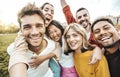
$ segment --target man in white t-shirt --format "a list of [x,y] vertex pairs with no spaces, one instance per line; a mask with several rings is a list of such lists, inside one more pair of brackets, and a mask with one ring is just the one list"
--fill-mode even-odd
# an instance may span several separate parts
[[38,55],[46,57],[45,55],[49,54],[56,46],[55,47],[55,42],[52,41],[44,37],[45,31],[45,18],[43,14],[39,8],[32,4],[28,4],[27,6],[23,7],[21,11],[19,12],[18,17],[18,21],[20,26],[20,30],[21,32],[17,38],[14,43],[9,46],[8,51],[10,53],[10,57],[8,70],[10,75],[10,77],[53,77],[53,74],[51,70],[48,65],[49,59],[48,59],[43,62],[37,67],[33,66],[35,65],[34,63],[28,64],[29,60],[34,56]]

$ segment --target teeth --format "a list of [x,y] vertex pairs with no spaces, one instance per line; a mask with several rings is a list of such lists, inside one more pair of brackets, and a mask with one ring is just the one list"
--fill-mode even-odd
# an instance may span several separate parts
[[48,18],[45,19],[48,21],[50,21],[50,19]]
[[56,40],[58,40],[58,37],[53,38]]
[[83,22],[82,25],[84,28],[87,26],[87,22]]
[[34,36],[30,35],[30,38],[33,39],[38,39],[42,36],[40,34],[36,36]]
[[55,37],[55,39],[58,39],[58,37]]
[[70,43],[70,44],[72,47],[75,46],[75,43]]
[[103,41],[110,38],[109,36],[105,37],[101,39]]
[[35,40],[40,38],[38,37],[32,37],[31,39]]

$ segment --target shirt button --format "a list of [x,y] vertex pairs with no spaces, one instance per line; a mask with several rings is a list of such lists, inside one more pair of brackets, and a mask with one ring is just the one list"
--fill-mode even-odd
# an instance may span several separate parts
[[90,73],[92,75],[95,73]]

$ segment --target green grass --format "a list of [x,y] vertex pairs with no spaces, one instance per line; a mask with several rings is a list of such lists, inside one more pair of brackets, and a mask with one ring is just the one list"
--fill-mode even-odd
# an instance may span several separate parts
[[8,46],[13,42],[16,36],[16,34],[0,34],[0,77],[9,77],[8,74],[8,69],[9,55],[7,54],[7,50],[6,52]]

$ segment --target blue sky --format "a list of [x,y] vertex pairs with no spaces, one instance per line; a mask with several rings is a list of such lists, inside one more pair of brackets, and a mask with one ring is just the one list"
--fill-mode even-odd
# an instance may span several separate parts
[[[64,17],[60,3],[60,0],[2,0],[0,3],[0,18],[3,22],[7,24],[13,22],[11,23],[17,24],[17,12],[24,6],[28,3],[31,2],[35,2],[37,6],[41,6],[44,2],[48,2],[52,3],[55,7],[55,12],[54,19],[55,19],[61,22],[65,22],[66,21]],[[92,20],[93,20],[97,17],[107,15],[111,15],[116,16],[120,15],[120,0],[66,0],[69,5],[70,5],[73,15],[75,16],[75,14],[76,10],[80,7],[84,7],[88,9],[90,13],[91,19]]]

